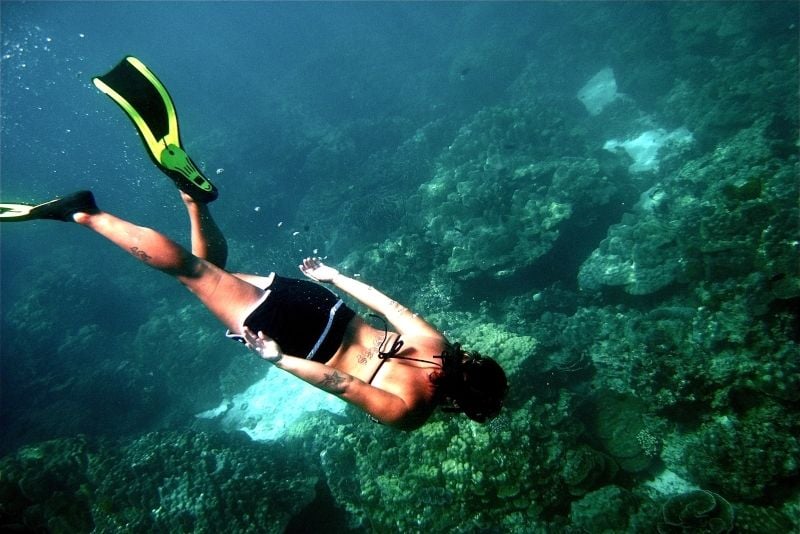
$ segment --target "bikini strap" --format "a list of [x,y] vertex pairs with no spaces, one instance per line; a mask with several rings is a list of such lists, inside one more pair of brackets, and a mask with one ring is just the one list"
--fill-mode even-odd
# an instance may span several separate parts
[[[378,357],[382,360],[393,358],[419,362],[428,364],[436,362],[405,356],[400,356],[399,353],[404,344],[399,335],[393,343],[391,348],[385,352],[381,350],[386,342],[388,335],[388,324],[385,318],[376,314],[370,313],[367,315],[380,319],[383,323],[384,337],[379,346]],[[440,368],[443,365],[439,364]]]
[[[388,358],[392,358],[408,360],[429,364],[433,362],[425,360],[398,355],[404,344],[400,337],[396,338],[389,350],[385,352],[380,349],[385,345],[388,335],[388,323],[384,317],[370,312],[368,316],[374,317],[380,319],[383,323],[384,333],[384,337],[379,346],[378,355],[380,362],[367,383],[371,384],[380,369]],[[381,424],[378,420],[371,415],[367,414],[371,421]],[[443,362],[438,365],[443,368]],[[436,357],[443,358],[440,355]]]
[[[396,358],[400,358],[398,355],[404,344],[404,341],[398,336],[393,343],[391,348],[386,352],[380,351],[379,349],[378,356],[381,359]],[[385,343],[386,338],[385,336],[384,341]],[[382,348],[383,344],[382,342],[381,346]],[[388,330],[387,333],[388,336]]]

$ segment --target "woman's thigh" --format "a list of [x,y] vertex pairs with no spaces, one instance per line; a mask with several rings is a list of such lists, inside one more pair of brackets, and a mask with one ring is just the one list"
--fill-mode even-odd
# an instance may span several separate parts
[[178,276],[179,280],[221,321],[224,326],[234,332],[240,332],[242,323],[245,318],[245,314],[252,310],[258,301],[262,299],[265,291],[229,273],[205,260],[197,258],[197,265],[192,276]]

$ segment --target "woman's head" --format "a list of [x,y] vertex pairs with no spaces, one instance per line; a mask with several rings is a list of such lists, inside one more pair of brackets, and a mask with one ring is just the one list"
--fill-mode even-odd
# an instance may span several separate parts
[[440,395],[451,402],[452,406],[444,409],[462,412],[472,420],[483,423],[497,416],[501,410],[508,388],[508,384],[505,372],[493,359],[484,357],[476,352],[466,352],[461,349],[460,344],[456,343],[447,347],[441,356],[444,369],[439,373],[435,373],[432,379],[440,391]]

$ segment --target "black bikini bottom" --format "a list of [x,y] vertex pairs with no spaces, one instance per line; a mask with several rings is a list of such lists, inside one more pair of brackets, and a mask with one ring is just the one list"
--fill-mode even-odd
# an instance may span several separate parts
[[[319,284],[275,275],[268,294],[243,322],[255,333],[261,331],[276,342],[284,354],[304,358],[323,363],[327,362],[337,351],[342,343],[347,326],[356,314],[337,295]],[[242,335],[233,334],[229,331],[226,335],[243,343]]]

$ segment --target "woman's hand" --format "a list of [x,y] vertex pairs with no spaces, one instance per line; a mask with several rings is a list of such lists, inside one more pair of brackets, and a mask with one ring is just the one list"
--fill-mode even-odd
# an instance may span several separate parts
[[315,281],[328,283],[332,283],[335,277],[339,275],[339,271],[334,268],[324,265],[319,258],[314,257],[310,257],[304,259],[302,264],[299,267],[303,274]]
[[265,335],[263,331],[259,331],[257,335],[247,327],[244,327],[243,334],[247,347],[257,353],[261,358],[274,364],[280,360],[283,355],[281,349],[275,341]]

